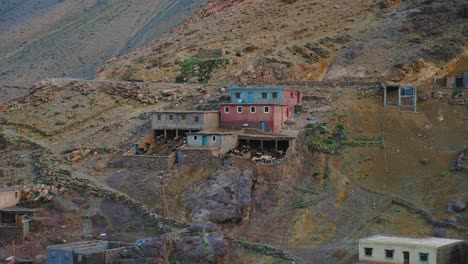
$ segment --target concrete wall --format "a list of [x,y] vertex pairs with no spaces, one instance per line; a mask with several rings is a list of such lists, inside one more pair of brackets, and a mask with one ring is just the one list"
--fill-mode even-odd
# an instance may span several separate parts
[[180,149],[178,152],[178,158],[179,156],[178,162],[181,166],[194,167],[217,168],[223,166],[223,157],[218,157],[213,155],[212,151],[209,149],[203,150],[205,149]]
[[122,158],[122,163],[124,168],[138,168],[143,169],[162,170],[166,170],[171,169],[174,165],[176,161],[176,155],[166,156],[160,156],[138,155],[124,155]]
[[468,258],[468,242],[459,242],[461,243],[457,243],[438,248],[437,253],[437,264],[464,264],[467,262]]
[[189,112],[185,113],[169,112],[166,113],[163,112],[159,113],[153,113],[151,116],[152,130],[163,130],[165,129],[170,130],[214,130],[219,128],[219,113],[215,112]]
[[0,209],[17,206],[16,205],[19,203],[20,199],[20,195],[21,195],[19,190],[12,190],[10,191],[0,191]]
[[214,131],[219,129],[220,115],[220,113],[218,112],[206,112],[205,114],[204,112],[204,117],[203,130],[208,131]]
[[[403,251],[408,251],[410,254],[410,264],[419,264],[423,263],[428,264],[437,264],[437,249],[425,246],[411,245],[398,246],[394,245],[386,245],[363,242],[359,242],[359,261],[365,263],[387,263],[404,264]],[[385,259],[385,249],[390,250],[394,250],[394,259]],[[428,262],[420,262],[420,258],[419,253],[428,253],[429,255]],[[373,248],[373,257],[366,257],[364,249],[366,247]]]
[[[193,134],[187,136],[187,145],[188,147],[206,147],[211,148],[215,147],[220,148],[221,144],[221,135],[217,134],[199,134],[193,135]],[[203,143],[203,138],[206,137],[206,145],[204,146]]]

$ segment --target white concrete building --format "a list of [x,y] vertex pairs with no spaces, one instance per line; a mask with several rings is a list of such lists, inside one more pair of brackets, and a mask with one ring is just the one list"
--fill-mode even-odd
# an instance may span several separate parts
[[468,247],[466,242],[462,240],[451,239],[430,237],[426,238],[414,238],[378,235],[377,235],[359,240],[359,259],[360,263],[375,263],[422,264],[464,264],[468,263]]

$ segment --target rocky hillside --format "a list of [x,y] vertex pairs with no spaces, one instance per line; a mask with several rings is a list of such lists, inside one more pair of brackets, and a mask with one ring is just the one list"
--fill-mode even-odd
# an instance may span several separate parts
[[[468,235],[467,185],[467,168],[465,92],[439,88],[432,93],[419,91],[418,113],[401,112],[396,109],[383,109],[380,87],[372,85],[292,85],[304,94],[301,114],[293,117],[286,127],[298,133],[295,147],[291,147],[281,161],[265,164],[243,155],[230,154],[231,166],[208,168],[201,166],[179,166],[174,170],[163,172],[139,168],[122,168],[118,161],[149,128],[149,111],[168,109],[202,109],[208,105],[217,105],[226,94],[226,87],[219,85],[193,85],[146,83],[142,82],[56,81],[37,86],[26,96],[0,109],[0,185],[12,183],[24,186],[25,199],[41,203],[45,220],[42,231],[32,235],[29,241],[17,244],[17,250],[24,256],[30,255],[28,248],[33,244],[39,260],[47,245],[82,240],[105,233],[109,239],[133,242],[144,237],[154,237],[142,245],[141,251],[121,256],[124,263],[142,263],[141,259],[167,257],[171,262],[189,263],[196,255],[198,263],[247,263],[286,263],[298,259],[295,263],[328,264],[332,263],[351,264],[357,260],[357,241],[364,236],[377,233],[411,236],[437,236],[466,239]],[[174,229],[162,236],[167,230],[161,226],[162,205],[159,181],[154,179],[164,174],[167,207]],[[0,245],[0,258],[12,251],[9,245]],[[317,117],[317,124],[309,120],[312,115]],[[159,246],[166,242],[166,251]],[[56,230],[66,231],[66,237]]]
[[180,23],[207,1],[203,0],[179,0],[175,1],[161,0],[146,0],[134,1],[112,0],[108,1],[92,0],[77,1],[73,0],[43,0],[39,1],[9,0],[0,2],[0,91],[2,95],[0,100],[4,100],[25,89],[20,87],[30,87],[34,82],[50,77],[72,77],[87,78],[92,77],[99,66],[111,57],[123,54],[134,48],[143,46]]
[[[99,70],[98,79],[135,79],[170,82],[228,82],[241,83],[297,81],[341,81],[345,80],[406,82],[421,85],[432,83],[432,78],[443,75],[445,68],[467,54],[466,41],[468,34],[467,20],[468,16],[468,7],[463,0],[414,0],[410,1],[390,0],[356,0],[343,2],[338,0],[319,1],[311,0],[284,1],[236,0],[224,1],[212,0],[190,20],[179,27],[174,32],[159,39],[147,47],[108,62]],[[218,49],[217,60],[210,60],[209,55],[198,52],[202,49]]]

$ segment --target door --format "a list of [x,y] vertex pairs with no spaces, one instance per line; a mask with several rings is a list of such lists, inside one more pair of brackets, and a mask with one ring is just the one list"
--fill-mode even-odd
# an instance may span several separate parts
[[265,132],[266,131],[265,122],[264,121],[260,121],[260,125],[261,131]]
[[289,118],[289,111],[290,111],[288,106],[286,109],[286,118]]
[[247,104],[248,103],[253,103],[254,98],[253,93],[254,92],[248,92]]
[[202,139],[202,144],[203,146],[207,146],[208,145],[207,140],[207,136],[203,136]]
[[404,261],[403,264],[410,264],[410,256],[409,252],[405,251],[403,251],[403,257]]

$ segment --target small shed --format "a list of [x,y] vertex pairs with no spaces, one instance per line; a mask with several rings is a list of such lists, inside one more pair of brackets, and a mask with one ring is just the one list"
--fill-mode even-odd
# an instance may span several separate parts
[[223,131],[215,132],[207,132],[204,131],[196,133],[187,133],[187,148],[211,148],[216,149],[217,154],[224,154],[233,149],[237,146],[237,132],[221,132]]
[[468,257],[468,244],[464,240],[429,237],[423,238],[416,238],[380,235],[377,235],[359,240],[359,261],[362,263],[373,263],[418,264],[422,263],[429,264],[465,264]]
[[121,252],[134,245],[125,243],[106,241],[86,241],[80,242],[57,245],[47,247],[47,264],[84,264],[107,263],[111,263],[111,260]]
[[16,205],[19,203],[21,194],[19,186],[14,186],[12,187],[0,187],[0,209],[17,206]]
[[451,88],[468,89],[468,72],[463,72],[457,75],[447,75],[446,78],[446,88]]
[[383,86],[384,92],[384,107],[398,107],[400,111],[417,112],[417,91],[415,87],[411,86],[402,86],[398,84],[388,84]]

